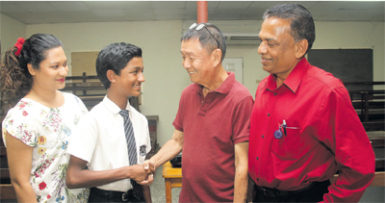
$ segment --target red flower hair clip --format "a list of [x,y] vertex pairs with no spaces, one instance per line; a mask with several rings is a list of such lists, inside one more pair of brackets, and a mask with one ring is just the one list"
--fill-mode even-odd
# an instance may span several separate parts
[[21,52],[23,45],[25,41],[24,38],[21,37],[17,39],[17,41],[14,46],[15,48],[16,46],[17,50],[15,53],[15,56],[19,56]]

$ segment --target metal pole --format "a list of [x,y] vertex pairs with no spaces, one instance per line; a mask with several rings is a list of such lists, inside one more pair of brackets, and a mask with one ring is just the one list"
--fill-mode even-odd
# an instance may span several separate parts
[[197,23],[207,23],[208,21],[208,14],[207,3],[208,5],[207,1],[197,1]]

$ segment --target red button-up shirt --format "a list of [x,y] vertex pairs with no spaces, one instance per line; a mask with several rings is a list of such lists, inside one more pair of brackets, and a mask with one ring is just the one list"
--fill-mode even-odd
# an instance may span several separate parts
[[[374,176],[375,164],[374,153],[366,133],[351,103],[349,95],[342,83],[331,74],[309,64],[305,57],[297,65],[286,79],[283,85],[277,88],[275,76],[271,75],[266,78],[260,83],[256,92],[255,101],[250,122],[249,165],[249,174],[257,185],[282,190],[296,190],[304,188],[314,181],[324,181],[331,178],[339,170],[339,176],[336,182],[329,186],[329,192],[323,196],[324,200],[329,202],[336,201],[344,201],[355,202],[360,199],[366,187],[368,187]],[[282,132],[282,138],[278,137]],[[286,122],[286,129],[283,127]],[[275,132],[278,138],[274,136]]]

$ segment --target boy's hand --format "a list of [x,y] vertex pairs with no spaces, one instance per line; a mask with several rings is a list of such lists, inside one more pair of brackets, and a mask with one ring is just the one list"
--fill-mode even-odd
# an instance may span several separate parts
[[143,166],[145,171],[148,175],[147,179],[146,179],[142,181],[137,181],[138,184],[145,185],[150,185],[153,181],[153,177],[154,179],[153,175],[155,172],[155,167],[153,163],[149,160],[146,160],[143,164]]

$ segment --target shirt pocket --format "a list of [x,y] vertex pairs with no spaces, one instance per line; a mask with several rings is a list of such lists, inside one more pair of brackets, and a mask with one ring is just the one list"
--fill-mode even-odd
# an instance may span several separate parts
[[302,136],[302,130],[298,123],[298,122],[293,121],[295,122],[286,121],[286,129],[282,127],[281,130],[283,134],[283,136],[279,139],[275,138],[273,142],[272,151],[282,160],[296,160],[303,156],[303,154],[305,142]]

